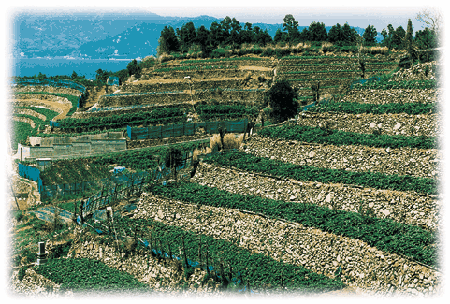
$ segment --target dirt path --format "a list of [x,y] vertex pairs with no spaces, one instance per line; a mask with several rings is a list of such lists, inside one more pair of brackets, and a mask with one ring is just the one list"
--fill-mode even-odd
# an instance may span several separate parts
[[53,120],[59,120],[64,119],[69,111],[72,107],[72,103],[67,99],[59,96],[55,96],[47,95],[45,99],[32,98],[36,96],[30,98],[20,99],[15,99],[15,102],[33,106],[39,105],[40,106],[44,106],[59,113]]
[[[88,97],[85,103],[84,108],[89,108],[95,105],[98,101],[101,96],[106,94],[104,87],[102,87],[97,93],[89,88],[87,89],[88,91]],[[112,91],[109,93],[113,93]]]
[[13,114],[19,114],[32,116],[37,118],[43,121],[46,121],[46,116],[37,112],[37,111],[30,109],[15,109]]
[[267,71],[271,71],[274,69],[269,67],[253,66],[240,66],[239,69],[242,70],[250,70]]

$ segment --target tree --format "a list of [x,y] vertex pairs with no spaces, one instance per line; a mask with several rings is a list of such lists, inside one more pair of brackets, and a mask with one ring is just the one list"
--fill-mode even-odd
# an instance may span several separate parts
[[240,39],[241,43],[252,43],[254,40],[254,33],[252,27],[252,23],[246,22],[244,26],[244,28],[240,33]]
[[369,25],[365,30],[364,35],[363,33],[364,45],[367,46],[372,46],[376,45],[376,40],[377,32],[374,26],[373,25]]
[[78,78],[78,75],[74,70],[71,76],[72,79],[74,79]]
[[241,35],[242,27],[239,22],[239,21],[234,18],[233,18],[231,22],[230,38],[230,42],[233,46],[233,48],[235,48],[241,44]]
[[175,30],[169,25],[170,26],[165,26],[161,33],[160,39],[158,40],[159,44],[157,52],[159,56],[160,55],[164,53],[168,53],[176,51],[179,51],[180,47],[178,39],[175,33]]
[[[272,42],[272,37],[269,35],[268,30],[269,29],[265,29],[264,31],[259,30],[256,34],[255,32],[255,43],[261,46],[266,46],[267,44]],[[255,26],[255,30],[257,27],[258,26]]]
[[308,28],[304,28],[300,34],[299,36],[299,40],[304,42],[305,41],[309,41],[310,39],[310,32]]
[[340,24],[338,22],[337,24],[332,26],[328,33],[328,41],[332,43],[341,42],[341,44],[344,40],[344,33],[342,28]]
[[406,49],[407,50],[410,57],[413,56],[413,28],[411,19],[409,19],[408,22],[407,29],[404,40],[404,44]]
[[439,40],[443,23],[443,17],[441,13],[438,9],[425,9],[421,11],[416,15],[416,20],[425,23],[431,32],[433,32],[436,38],[436,45],[438,46],[440,45]]
[[286,80],[282,80],[276,82],[267,92],[265,96],[269,104],[272,109],[272,116],[276,121],[281,122],[296,115],[298,111],[298,102],[293,98],[296,98],[296,94],[294,90]]
[[203,25],[201,25],[198,29],[197,27],[196,38],[196,43],[201,46],[200,47],[203,54],[206,55],[209,53],[209,39],[210,33],[208,29]]
[[177,34],[180,44],[180,48],[182,52],[187,52],[191,46],[195,43],[196,39],[196,31],[194,23],[191,20],[190,22],[183,24],[181,28],[176,30]]
[[210,31],[209,42],[210,46],[213,48],[217,47],[221,42],[222,40],[222,33],[221,28],[219,23],[215,21],[213,21],[210,26],[210,28],[209,33]]
[[392,49],[393,47],[393,39],[395,31],[392,25],[393,24],[388,24],[387,28],[388,30],[387,32],[385,28],[381,33],[382,37],[383,35],[383,41],[382,39],[381,45],[388,47],[388,49]]
[[406,33],[402,26],[399,26],[395,31],[392,38],[392,47],[395,48],[400,49],[404,47],[404,38],[406,34]]
[[97,70],[96,71],[96,77],[95,75],[96,80],[103,81],[101,82],[106,82],[108,78],[108,77],[111,73],[105,70],[99,69]]
[[43,80],[47,78],[45,74],[42,74],[40,71],[37,77],[38,80]]
[[220,43],[226,45],[231,44],[230,38],[231,34],[230,35],[232,19],[228,16],[227,16],[221,21],[220,26],[220,28],[222,33]]
[[438,44],[437,39],[437,38],[434,32],[428,28],[423,29],[425,30],[420,30],[415,33],[414,42],[416,46],[420,49],[424,50],[428,49],[432,49],[436,48]]
[[284,32],[279,28],[278,28],[274,36],[273,40],[277,45],[277,43],[286,42],[288,38],[288,34]]
[[140,75],[141,69],[138,64],[136,59],[134,59],[134,60],[129,63],[128,62],[127,69],[128,73],[131,77],[131,75],[135,75],[136,78],[140,78]]
[[357,40],[358,35],[359,36],[355,29],[350,27],[348,23],[346,22],[342,27],[344,43],[347,45],[352,45],[356,44]]
[[166,156],[165,163],[166,167],[170,168],[175,180],[177,180],[177,172],[176,168],[182,165],[182,154],[180,149],[176,148],[170,147],[168,152]]
[[293,16],[294,15],[289,14],[285,16],[283,20],[283,29],[288,32],[287,33],[288,37],[288,42],[292,43],[297,42],[299,38],[298,23]]
[[312,41],[327,41],[327,34],[325,24],[322,22],[314,22],[314,21],[310,24],[309,29],[309,40]]

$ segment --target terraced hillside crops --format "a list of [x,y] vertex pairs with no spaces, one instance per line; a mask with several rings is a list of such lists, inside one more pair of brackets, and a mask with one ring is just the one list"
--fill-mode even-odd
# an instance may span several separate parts
[[[189,178],[180,181],[148,182],[138,191],[128,191],[110,204],[111,210],[99,210],[80,220],[84,225],[69,224],[62,233],[71,241],[63,242],[57,236],[39,232],[42,238],[49,239],[47,249],[56,265],[63,269],[76,267],[85,276],[90,276],[89,265],[98,265],[95,277],[123,278],[133,290],[169,294],[182,290],[189,293],[250,293],[254,296],[297,293],[318,295],[339,292],[363,295],[437,295],[442,289],[442,267],[439,254],[443,248],[439,236],[442,228],[441,201],[439,190],[442,156],[438,143],[440,119],[437,95],[441,94],[432,65],[425,74],[425,65],[392,73],[396,67],[387,58],[373,57],[366,72],[370,75],[390,72],[391,77],[346,88],[339,97],[300,113],[295,120],[261,128],[236,149],[208,155],[195,155],[202,161],[186,171]],[[325,75],[322,93],[335,94],[333,87],[353,82],[359,73],[348,64],[349,57],[305,57],[285,57],[278,62],[269,58],[239,57],[226,59],[173,61],[160,65],[137,81],[124,84],[115,95],[100,98],[96,107],[76,114],[67,122],[67,129],[87,131],[96,123],[95,128],[118,127],[117,123],[154,123],[149,116],[162,112],[155,121],[162,122],[169,112],[182,119],[202,120],[257,116],[264,92],[275,78],[288,79],[306,92],[303,97],[309,98],[310,85]],[[20,260],[20,256],[30,256],[36,248],[17,243],[14,260],[19,270],[14,272],[14,280],[22,289],[29,282],[39,286],[38,278],[56,290],[77,291],[79,287],[64,280],[64,274],[50,272],[48,267],[39,267],[34,274]],[[160,165],[149,149],[91,158],[99,173],[107,176],[112,166],[121,165],[134,170],[150,170]],[[86,198],[78,197],[61,208],[79,215]],[[29,212],[21,218],[15,232],[20,234],[24,226],[39,222]],[[106,290],[108,286],[89,280],[90,284]],[[48,170],[46,174],[57,176],[59,170]],[[308,80],[296,80],[290,75],[300,75]],[[37,241],[26,233],[28,244]],[[169,149],[161,148],[160,154],[169,155]],[[103,197],[110,189],[103,189],[98,197]],[[172,105],[166,109],[155,107],[163,104]]]

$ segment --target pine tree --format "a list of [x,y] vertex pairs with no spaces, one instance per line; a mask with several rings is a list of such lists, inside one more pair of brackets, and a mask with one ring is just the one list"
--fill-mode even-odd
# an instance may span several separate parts
[[409,58],[413,57],[413,28],[411,19],[409,19],[408,22],[407,29],[404,40],[404,45],[407,51],[408,51],[408,55],[411,57]]

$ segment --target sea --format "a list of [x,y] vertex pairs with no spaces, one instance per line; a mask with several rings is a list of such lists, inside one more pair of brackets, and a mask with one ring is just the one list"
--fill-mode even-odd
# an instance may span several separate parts
[[133,59],[66,59],[35,58],[31,59],[13,59],[9,61],[10,72],[10,76],[14,76],[21,77],[38,75],[40,73],[45,74],[47,77],[54,76],[66,75],[70,77],[74,71],[80,76],[84,76],[88,79],[95,79],[96,71],[99,69],[115,72],[126,68],[126,67]]

